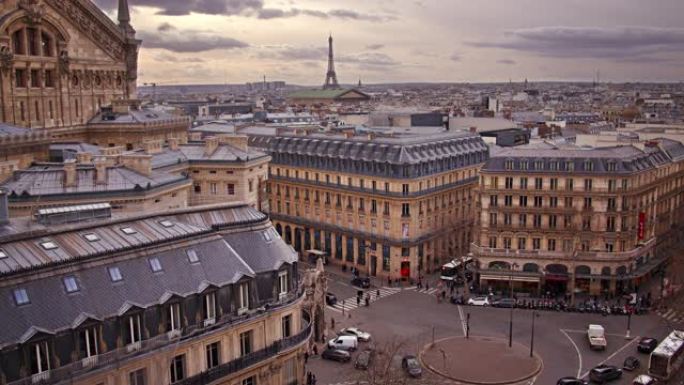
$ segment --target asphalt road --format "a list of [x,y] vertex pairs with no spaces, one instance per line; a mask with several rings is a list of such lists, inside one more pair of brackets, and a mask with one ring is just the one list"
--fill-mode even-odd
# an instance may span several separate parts
[[[630,355],[638,357],[641,362],[641,370],[631,373],[625,371],[622,380],[611,382],[616,385],[629,384],[637,374],[645,372],[648,365],[648,356],[637,353],[636,347],[639,337],[646,336],[662,339],[671,330],[669,325],[656,314],[633,316],[631,322],[631,339],[626,339],[627,316],[604,316],[597,314],[586,314],[540,311],[535,321],[535,335],[534,350],[543,360],[543,369],[536,378],[526,384],[553,385],[562,376],[586,377],[591,368],[602,363],[622,366],[624,359]],[[368,307],[363,306],[345,311],[344,316],[339,308],[327,308],[326,319],[335,318],[336,329],[346,326],[356,326],[373,334],[373,344],[380,346],[390,343],[402,345],[398,354],[417,354],[423,346],[432,340],[450,336],[463,336],[465,332],[465,319],[470,313],[470,334],[508,339],[510,310],[469,306],[458,306],[448,303],[438,303],[435,296],[413,289],[393,290],[374,302]],[[353,384],[364,376],[351,365],[325,361],[315,357],[310,359],[307,369],[316,374],[319,385],[330,384]],[[533,311],[517,309],[513,311],[513,340],[529,347]],[[586,326],[591,323],[603,324],[607,334],[608,347],[606,351],[598,352],[590,350],[586,337]],[[357,290],[344,279],[338,276],[330,276],[329,291],[345,302],[353,300]],[[427,372],[423,379],[410,382],[425,384],[449,384]],[[495,363],[472,363],[476,365],[490,366]]]

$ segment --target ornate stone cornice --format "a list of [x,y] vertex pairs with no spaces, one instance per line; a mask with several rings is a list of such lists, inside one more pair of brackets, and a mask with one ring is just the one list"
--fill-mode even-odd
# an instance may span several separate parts
[[[113,31],[113,27],[106,25],[106,20],[101,20],[102,16],[96,14],[86,7],[81,0],[43,0],[48,4],[54,8],[61,15],[67,19],[81,32],[93,41],[106,53],[116,60],[125,60],[125,42],[122,35]],[[34,0],[24,0],[27,1],[36,1]]]

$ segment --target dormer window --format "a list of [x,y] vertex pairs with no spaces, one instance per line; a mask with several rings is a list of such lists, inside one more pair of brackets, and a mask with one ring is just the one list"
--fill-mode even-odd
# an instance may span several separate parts
[[204,298],[203,308],[205,320],[205,326],[215,323],[216,317],[216,296],[214,292],[210,292],[205,295]]
[[79,291],[79,288],[78,283],[75,277],[73,276],[68,276],[63,279],[64,286],[67,293],[73,293]]
[[574,162],[570,161],[567,161],[566,164],[566,171],[570,171],[570,172],[574,171]]
[[47,341],[43,341],[34,344],[30,346],[29,350],[30,360],[30,366],[31,374],[34,375],[40,374],[46,372],[50,370],[50,358],[48,342]]
[[588,160],[584,162],[584,171],[593,171],[593,162],[592,162],[589,160]]
[[13,293],[15,302],[17,306],[25,305],[30,303],[29,297],[27,291],[23,288],[18,288],[20,289],[15,289]]
[[125,227],[121,228],[121,230],[124,234],[128,235],[132,235],[137,233],[137,232],[134,228],[130,227]]
[[50,241],[44,241],[46,242],[41,242],[40,244],[44,250],[53,250],[58,248],[58,247],[54,242]]
[[91,233],[87,233],[82,236],[88,241],[91,242],[96,242],[100,240],[100,238],[97,234]]
[[181,329],[182,325],[180,306],[180,303],[173,303],[168,306],[167,332],[171,332],[176,331]]
[[610,161],[609,163],[608,161],[607,167],[608,171],[616,171],[616,163],[614,161]]
[[109,275],[112,282],[118,282],[123,280],[123,278],[119,268],[115,266],[116,267],[112,267],[108,268]]
[[278,275],[278,289],[279,297],[283,297],[283,296],[287,295],[289,287],[288,286],[288,271],[280,271]]
[[246,312],[249,307],[249,283],[245,282],[238,285],[238,313]]
[[512,170],[514,166],[514,161],[512,160],[506,160],[505,163],[505,169],[508,170]]

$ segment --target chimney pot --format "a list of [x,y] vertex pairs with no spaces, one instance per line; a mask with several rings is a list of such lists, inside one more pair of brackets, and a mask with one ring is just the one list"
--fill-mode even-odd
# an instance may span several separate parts
[[77,177],[76,159],[70,159],[65,161],[63,165],[64,175],[64,187],[76,187],[78,182]]

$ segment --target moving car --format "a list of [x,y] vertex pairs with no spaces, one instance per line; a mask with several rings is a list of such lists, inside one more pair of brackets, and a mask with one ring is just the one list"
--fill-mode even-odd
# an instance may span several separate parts
[[644,337],[642,338],[641,338],[637,346],[637,351],[649,354],[653,352],[654,351],[658,344],[658,340],[654,338],[648,337]]
[[492,302],[492,307],[507,308],[513,308],[516,306],[516,302],[514,299],[508,298],[502,298]]
[[468,305],[481,306],[489,306],[490,302],[488,297],[483,296],[481,297],[477,297],[469,298],[468,301]]
[[358,340],[356,336],[344,335],[346,336],[339,336],[333,339],[328,342],[328,347],[330,348],[348,351],[353,351],[357,349],[358,345]]
[[326,296],[325,301],[326,299],[326,304],[330,306],[334,306],[337,302],[338,301],[336,296],[332,293],[328,292],[326,292]]
[[339,335],[348,335],[355,336],[357,337],[359,341],[366,342],[370,341],[371,337],[370,333],[366,332],[363,331],[355,327],[349,327],[340,330]]
[[634,378],[632,385],[654,385],[658,383],[656,379],[648,375],[644,374],[643,374]]
[[367,277],[355,277],[351,279],[351,284],[358,287],[366,289],[366,288],[370,288],[370,279]]
[[402,358],[402,369],[410,376],[414,378],[421,377],[422,373],[422,369],[420,364],[415,356],[411,355],[407,355]]
[[356,369],[365,370],[367,370],[371,363],[373,358],[373,351],[369,349],[368,349],[359,353],[357,357],[354,365]]
[[618,379],[622,376],[622,370],[616,366],[603,364],[592,368],[589,374],[590,381],[597,383],[602,384],[606,382]]
[[348,352],[343,350],[328,348],[322,352],[321,357],[324,359],[341,362],[349,362],[351,359],[351,354]]
[[605,338],[605,332],[603,326],[595,324],[589,324],[587,331],[587,335],[589,343],[591,349],[596,350],[606,350],[607,342]]
[[623,366],[623,370],[632,371],[636,370],[640,366],[640,362],[639,361],[636,357],[632,356],[628,356],[624,361]]
[[588,382],[584,380],[579,379],[575,377],[564,377],[560,379],[559,379],[556,385],[588,385]]

